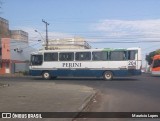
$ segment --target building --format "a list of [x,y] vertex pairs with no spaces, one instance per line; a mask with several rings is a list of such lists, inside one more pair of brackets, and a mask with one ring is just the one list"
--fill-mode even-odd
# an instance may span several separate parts
[[[67,38],[59,39],[49,40],[48,43],[48,49],[52,49],[50,50],[55,49],[88,49],[92,47],[82,38],[80,37],[75,37],[73,38]],[[45,50],[46,44],[47,43],[43,43],[42,45]]]
[[20,30],[10,30],[10,35],[11,39],[14,39],[15,40],[28,42],[28,33],[24,31]]
[[29,67],[30,53],[34,51],[36,51],[37,50],[29,46],[28,39],[28,33],[24,31],[20,30],[9,30],[9,21],[5,19],[0,17],[0,74],[12,73],[19,72],[28,71]]
[[28,71],[29,67],[30,54],[31,52],[36,51],[36,50],[29,46],[29,44],[23,41],[19,41],[8,38],[2,38],[0,41],[0,74],[13,73],[19,72]]
[[10,35],[9,28],[9,24],[8,20],[5,19],[0,17],[0,38],[9,37]]
[[21,41],[29,42],[28,41],[28,33],[22,30],[9,30],[9,21],[1,17],[0,18],[0,38],[10,38],[14,40]]

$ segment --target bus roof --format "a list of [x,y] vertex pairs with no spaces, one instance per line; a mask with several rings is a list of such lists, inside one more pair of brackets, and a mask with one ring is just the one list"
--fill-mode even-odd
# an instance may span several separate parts
[[160,59],[160,53],[159,55],[155,55],[153,58],[153,60],[158,59]]
[[82,52],[95,51],[119,51],[132,50],[136,50],[141,48],[136,47],[134,48],[110,48],[96,49],[71,49],[57,50],[42,50],[31,53],[34,54],[39,54],[45,52]]

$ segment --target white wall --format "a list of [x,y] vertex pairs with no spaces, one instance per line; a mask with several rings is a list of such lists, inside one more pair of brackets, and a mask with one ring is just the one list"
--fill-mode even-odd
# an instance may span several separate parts
[[[12,60],[17,61],[26,61],[28,60],[29,62],[30,58],[30,54],[35,51],[37,50],[35,49],[30,46],[29,45],[27,42],[14,40],[11,39],[10,44],[11,60],[14,61]],[[28,67],[28,63],[15,63],[15,67],[14,71],[16,72],[21,71],[28,71],[29,65]],[[18,47],[18,51],[17,49]]]

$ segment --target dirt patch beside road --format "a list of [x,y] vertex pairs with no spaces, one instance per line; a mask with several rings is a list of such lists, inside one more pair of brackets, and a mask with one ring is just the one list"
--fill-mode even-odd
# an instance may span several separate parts
[[0,83],[0,87],[5,87],[10,85],[8,84],[6,84]]

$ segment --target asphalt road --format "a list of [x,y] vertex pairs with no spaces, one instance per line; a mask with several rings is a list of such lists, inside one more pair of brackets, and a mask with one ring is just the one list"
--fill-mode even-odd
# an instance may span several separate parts
[[[89,80],[85,82],[83,81],[73,82],[76,83],[83,84],[94,88],[98,90],[100,92],[99,93],[87,110],[90,112],[160,112],[160,77],[153,77],[149,75],[151,74],[143,74],[143,75],[135,77],[123,78],[117,78],[111,81],[95,80],[91,81]],[[89,118],[87,119],[85,118],[80,120],[91,121],[141,121],[160,121],[160,119],[112,119],[95,119]]]
[[[50,83],[53,81],[54,83],[61,84],[67,83],[68,84],[83,85],[91,87],[98,91],[98,93],[96,97],[86,110],[86,111],[101,112],[160,112],[160,77],[153,77],[148,74],[143,74],[143,75],[135,77],[121,78],[116,78],[111,81],[105,81],[101,79],[91,78],[63,78],[59,78],[55,80],[43,80],[40,78],[27,77],[23,78],[23,77],[10,78],[2,77],[0,82],[3,83],[9,83],[13,85],[18,85],[20,81],[21,83],[26,82],[37,82]],[[135,119],[94,119],[86,118],[84,119],[80,119],[78,120],[95,121],[99,120],[106,121],[135,121]],[[144,120],[151,121],[159,121],[160,119],[146,119]],[[136,119],[136,121],[144,121],[141,119]]]

